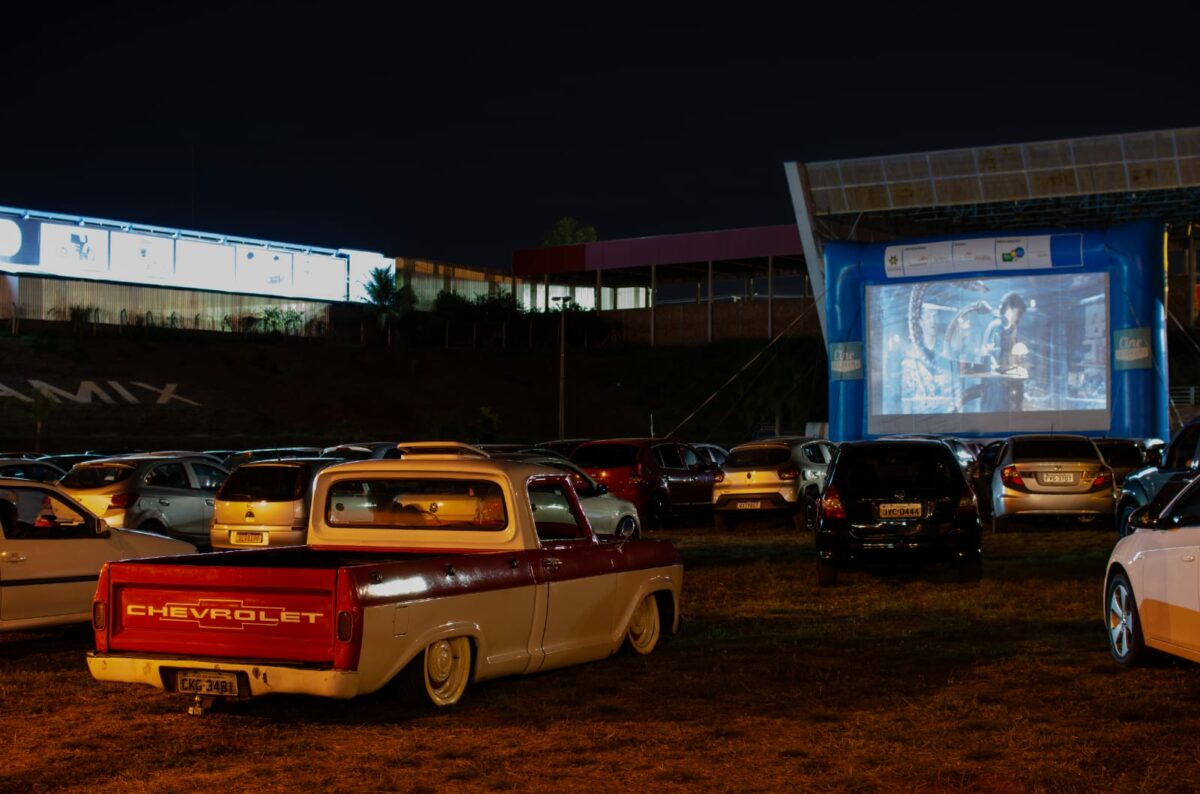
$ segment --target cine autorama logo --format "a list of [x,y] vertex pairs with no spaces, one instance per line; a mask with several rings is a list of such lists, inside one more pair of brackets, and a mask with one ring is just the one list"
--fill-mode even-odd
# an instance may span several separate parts
[[125,607],[125,615],[132,618],[153,618],[161,622],[190,623],[196,624],[199,628],[240,631],[248,627],[266,627],[284,625],[312,625],[323,617],[323,613],[294,610],[285,607],[249,605],[240,600],[224,599],[200,599],[193,603],[170,602],[158,606],[146,604],[128,603]]

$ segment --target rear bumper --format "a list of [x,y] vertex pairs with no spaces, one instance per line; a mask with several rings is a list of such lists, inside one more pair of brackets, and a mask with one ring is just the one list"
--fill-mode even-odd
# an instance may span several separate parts
[[186,670],[219,671],[241,673],[240,680],[248,683],[250,692],[239,692],[239,697],[255,697],[272,693],[313,695],[341,699],[351,698],[359,693],[360,675],[354,671],[341,671],[323,668],[304,668],[280,665],[247,664],[227,661],[203,660],[147,654],[141,655],[109,654],[88,652],[87,659],[89,669],[95,680],[143,684],[167,691],[174,691],[174,671]]
[[1029,516],[1070,516],[1089,515],[1111,517],[1115,510],[1115,500],[1112,491],[1105,490],[1092,493],[1064,494],[1029,493],[1005,489],[998,499],[994,499],[992,506],[994,514],[998,517]]
[[[307,529],[294,530],[289,527],[259,526],[240,524],[215,524],[210,531],[210,539],[213,549],[242,549],[302,545],[306,543]],[[265,537],[267,543],[253,544],[232,542],[233,532],[261,532]]]

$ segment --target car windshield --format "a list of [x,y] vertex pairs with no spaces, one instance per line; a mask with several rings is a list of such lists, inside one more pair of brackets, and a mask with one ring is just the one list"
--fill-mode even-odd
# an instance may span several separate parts
[[725,463],[725,468],[748,468],[771,467],[785,464],[790,458],[790,449],[783,447],[773,446],[742,449],[736,449],[731,452]]
[[1076,460],[1085,461],[1098,461],[1098,456],[1094,444],[1088,439],[1056,438],[1014,439],[1012,457],[1014,461]]
[[1145,461],[1143,453],[1136,443],[1128,442],[1097,441],[1096,444],[1108,464],[1114,466],[1124,466],[1129,467],[1143,465]]
[[98,488],[121,482],[129,478],[134,472],[133,467],[126,465],[80,465],[71,469],[61,481],[62,485],[69,488]]
[[239,467],[224,483],[216,495],[218,499],[230,501],[294,501],[302,496],[308,470],[307,466],[285,466],[255,465]]
[[626,444],[600,444],[578,447],[571,457],[571,461],[582,467],[609,469],[613,468],[631,467],[635,464],[638,447]]
[[889,445],[883,446],[849,446],[842,449],[837,464],[837,487],[841,489],[859,488],[863,490],[884,489],[888,490],[918,488],[943,489],[956,487],[961,480],[959,465],[947,448],[941,445]]

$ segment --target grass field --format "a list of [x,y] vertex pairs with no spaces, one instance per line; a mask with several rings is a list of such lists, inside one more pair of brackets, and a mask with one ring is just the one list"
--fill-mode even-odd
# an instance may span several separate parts
[[586,666],[472,686],[459,706],[435,713],[415,711],[389,692],[346,702],[283,696],[236,704],[197,718],[185,714],[185,698],[144,687],[95,683],[82,660],[91,638],[82,631],[0,636],[0,730],[6,741],[0,791],[174,792],[377,791],[938,791],[1195,790],[1200,784],[1195,758],[1200,725],[1200,667],[1180,661],[1124,672],[1109,658],[1101,616],[1102,571],[1114,538],[1109,533],[1063,531],[985,536],[984,580],[960,585],[951,570],[847,571],[836,588],[817,589],[811,536],[763,526],[721,535],[711,528],[675,527],[658,534],[676,541],[686,563],[682,631],[647,658],[622,656]]

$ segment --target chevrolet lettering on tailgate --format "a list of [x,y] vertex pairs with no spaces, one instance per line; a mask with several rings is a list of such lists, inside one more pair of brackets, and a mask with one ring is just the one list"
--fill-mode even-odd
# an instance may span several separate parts
[[669,542],[632,539],[630,532],[595,535],[568,473],[532,462],[490,459],[485,452],[454,442],[436,442],[436,454],[408,444],[403,458],[354,461],[322,468],[314,481],[304,546],[280,546],[110,563],[102,569],[91,614],[97,649],[88,655],[89,670],[97,680],[143,684],[189,696],[191,713],[202,713],[216,702],[282,692],[346,699],[376,691],[395,679],[407,696],[445,707],[457,702],[471,683],[602,659],[622,649],[641,656],[653,652],[662,635],[678,631],[683,570],[680,556]]
[[163,621],[186,622],[194,623],[201,628],[241,630],[247,625],[264,626],[298,623],[315,623],[324,615],[320,612],[308,612],[292,611],[282,607],[247,606],[243,601],[212,599],[202,599],[193,603],[167,603],[160,606],[135,603],[126,604],[125,611],[126,616],[157,618]]

